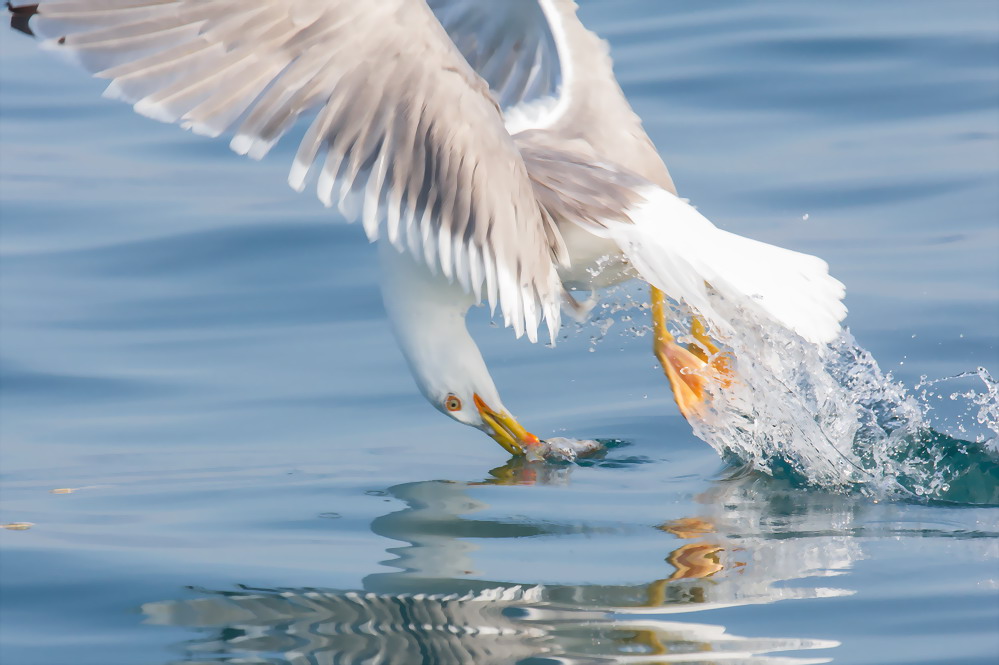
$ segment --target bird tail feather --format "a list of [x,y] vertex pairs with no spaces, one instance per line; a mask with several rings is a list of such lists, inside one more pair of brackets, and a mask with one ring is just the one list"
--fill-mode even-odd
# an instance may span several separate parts
[[628,211],[631,223],[610,221],[605,224],[606,233],[618,244],[640,276],[675,300],[682,301],[695,310],[719,333],[733,332],[731,317],[719,313],[717,298],[792,330],[808,341],[820,344],[829,342],[837,337],[847,310],[841,301],[846,292],[843,284],[829,275],[827,263],[819,258],[743,237],[717,228],[691,205],[660,187],[642,191],[645,200]]

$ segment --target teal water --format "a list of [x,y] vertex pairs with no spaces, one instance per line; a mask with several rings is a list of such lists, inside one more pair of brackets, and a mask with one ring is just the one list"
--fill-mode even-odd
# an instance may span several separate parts
[[977,367],[999,375],[999,11],[991,0],[707,3],[700,0],[589,0],[581,16],[612,43],[620,80],[685,195],[722,227],[824,257],[848,289],[850,333],[916,402],[928,426],[893,450],[914,464],[922,451],[944,452],[947,468],[968,468],[965,495],[910,497],[807,487],[792,465],[782,479],[727,467],[678,415],[641,329],[640,311],[626,308],[631,289],[616,293],[613,322],[570,330],[555,350],[518,341],[479,315],[472,325],[507,405],[537,434],[617,440],[603,458],[577,465],[511,462],[493,442],[438,415],[418,395],[383,319],[373,249],[360,232],[285,186],[288,148],[259,164],[237,158],[225,147],[146,120],[99,96],[102,85],[40,52],[28,38],[0,30],[0,523],[31,522],[30,530],[0,532],[0,662],[18,664],[603,662],[995,664],[999,649],[999,509],[988,506],[995,446],[974,402],[984,391]]

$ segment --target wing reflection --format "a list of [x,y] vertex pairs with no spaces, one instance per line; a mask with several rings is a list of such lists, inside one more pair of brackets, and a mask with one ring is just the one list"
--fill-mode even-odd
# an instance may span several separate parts
[[[488,507],[472,495],[469,484],[438,481],[411,483],[390,488],[388,493],[406,503],[406,508],[374,519],[371,529],[378,534],[407,544],[387,551],[396,557],[386,564],[398,570],[366,577],[363,591],[247,588],[227,592],[199,589],[197,599],[148,603],[142,607],[148,623],[200,628],[203,636],[185,644],[186,663],[351,664],[370,663],[483,664],[531,661],[558,663],[695,663],[796,664],[828,662],[829,658],[777,657],[775,653],[836,647],[837,642],[810,639],[750,638],[728,634],[724,626],[666,620],[691,611],[851,593],[842,589],[788,585],[788,581],[841,572],[862,554],[843,533],[844,503],[796,493],[793,500],[755,479],[733,479],[714,484],[699,500],[705,514],[665,522],[659,528],[681,541],[665,556],[664,577],[635,585],[535,585],[467,579],[477,547],[488,547],[488,539],[577,532],[585,528],[574,524],[531,524],[474,519],[474,513]],[[517,483],[543,482],[554,467],[556,482],[566,482],[572,468],[516,463],[494,472],[492,482]],[[790,536],[774,538],[775,529]]]
[[250,589],[233,593],[210,592],[196,600],[149,603],[143,607],[148,623],[216,629],[202,639],[186,645],[190,658],[182,662],[192,665],[200,663],[373,663],[384,664],[425,663],[434,665],[512,663],[535,657],[564,664],[710,662],[788,664],[822,663],[829,659],[775,658],[759,654],[837,646],[835,642],[797,639],[745,638],[727,634],[722,626],[615,615],[608,611],[553,607],[544,601],[546,588],[513,586],[490,589],[463,595],[385,594],[325,591]]

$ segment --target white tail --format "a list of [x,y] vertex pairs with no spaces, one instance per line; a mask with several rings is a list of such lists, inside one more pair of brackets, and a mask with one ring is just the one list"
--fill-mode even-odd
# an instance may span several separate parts
[[682,301],[702,315],[713,329],[723,334],[733,330],[733,322],[720,315],[711,302],[718,295],[732,304],[776,322],[814,343],[826,343],[836,338],[847,310],[841,301],[845,294],[844,285],[829,275],[827,263],[817,257],[792,251],[736,235],[717,228],[694,208],[668,191],[650,187],[643,194],[645,201],[628,212],[633,223],[607,222],[608,236],[615,240],[641,276],[672,298]]

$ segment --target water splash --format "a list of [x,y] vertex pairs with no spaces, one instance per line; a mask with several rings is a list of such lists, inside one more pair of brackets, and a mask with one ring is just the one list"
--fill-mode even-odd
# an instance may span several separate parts
[[[561,339],[566,340],[572,335],[589,334],[589,349],[592,353],[599,344],[606,339],[612,328],[622,336],[631,337],[643,337],[651,333],[651,327],[645,322],[650,306],[644,293],[637,289],[633,283],[626,282],[608,287],[600,292],[600,297],[593,303],[593,307],[586,318],[568,324],[568,330],[562,334]],[[591,275],[597,276],[601,273],[596,269],[588,269]]]
[[[711,400],[702,418],[691,422],[695,434],[716,449],[727,461],[808,486],[861,492],[877,499],[916,498],[975,504],[999,504],[999,384],[984,367],[955,376],[929,380],[925,376],[911,391],[883,370],[846,328],[834,342],[822,347],[808,343],[792,332],[716,296],[715,308],[719,315],[744,324],[718,339],[738,380],[722,389],[716,382],[708,385]],[[644,319],[649,308],[643,286],[631,281],[606,289],[588,321],[577,323],[576,332],[595,328],[589,339],[592,352],[618,322],[619,335],[644,338],[652,329]],[[696,342],[687,334],[692,313],[673,303],[670,320],[673,334],[682,343]],[[934,402],[955,402],[959,416],[943,416]],[[604,268],[600,265],[592,270],[595,277]]]
[[[729,307],[729,317],[749,323],[722,340],[737,378],[731,386],[710,385],[711,400],[703,418],[691,422],[695,434],[713,446],[726,459],[804,485],[861,492],[875,498],[923,498],[964,503],[999,504],[999,385],[984,368],[954,377],[922,382],[912,391],[880,369],[875,359],[845,329],[833,343],[821,347],[807,343],[790,331]],[[946,421],[935,414],[934,401],[945,399],[962,406],[966,416]],[[971,379],[978,385],[954,391],[950,386]],[[683,343],[694,340],[678,336]]]

